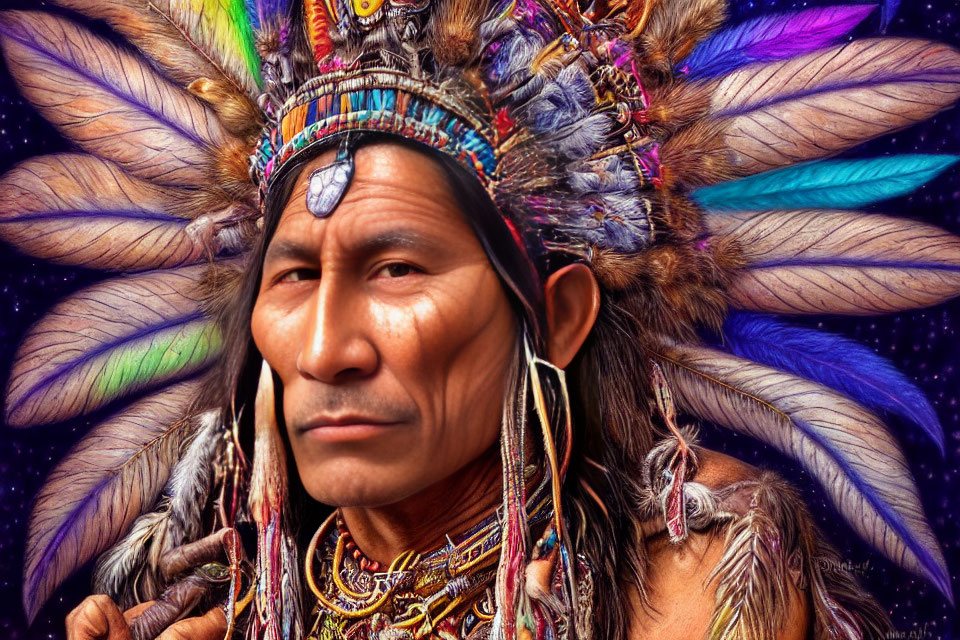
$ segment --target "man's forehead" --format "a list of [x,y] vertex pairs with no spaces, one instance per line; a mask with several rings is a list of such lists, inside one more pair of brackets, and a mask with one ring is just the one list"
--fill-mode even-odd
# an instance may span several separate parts
[[340,240],[369,245],[407,245],[439,235],[454,235],[464,232],[473,233],[442,172],[431,159],[415,151],[394,144],[378,144],[358,149],[357,171],[343,199],[328,218],[319,218],[310,211],[306,201],[310,173],[336,159],[336,153],[327,152],[305,166],[282,213],[271,244],[308,244],[317,246],[332,229]]

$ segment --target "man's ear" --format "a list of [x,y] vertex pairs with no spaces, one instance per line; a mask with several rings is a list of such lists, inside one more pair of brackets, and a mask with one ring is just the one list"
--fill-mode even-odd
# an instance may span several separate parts
[[547,340],[548,358],[551,363],[560,368],[567,367],[580,349],[593,327],[599,311],[600,303],[600,289],[594,274],[588,266],[582,263],[573,263],[551,274],[546,281],[545,289],[546,316],[548,333]]

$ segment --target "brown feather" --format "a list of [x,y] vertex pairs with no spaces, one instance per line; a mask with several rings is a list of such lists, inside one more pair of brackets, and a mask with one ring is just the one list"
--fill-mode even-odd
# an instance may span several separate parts
[[484,16],[486,4],[477,0],[443,0],[438,6],[431,19],[429,35],[432,49],[437,60],[441,64],[454,66],[464,64],[476,53],[480,22]]
[[263,127],[262,114],[251,101],[236,92],[235,88],[220,81],[213,80],[204,77],[192,81],[186,89],[210,105],[216,113],[225,129],[234,135],[250,142],[251,146],[255,143],[255,139]]
[[678,81],[672,83],[656,86],[648,92],[650,105],[644,113],[649,125],[665,132],[670,132],[687,125],[703,117],[709,109],[713,86],[707,83],[691,83]]
[[729,153],[724,139],[725,127],[722,123],[698,122],[679,130],[665,142],[660,151],[662,180],[667,188],[681,186],[689,188],[721,183],[736,177],[729,159]]
[[726,14],[726,3],[722,0],[664,0],[651,10],[648,22],[642,30],[636,34],[636,45],[647,74],[651,79],[663,81],[673,76],[673,65],[691,52],[694,46],[722,24]]

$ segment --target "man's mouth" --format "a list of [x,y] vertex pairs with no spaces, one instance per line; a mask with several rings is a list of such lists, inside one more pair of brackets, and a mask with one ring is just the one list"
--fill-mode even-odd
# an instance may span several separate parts
[[394,427],[401,425],[401,421],[361,415],[350,414],[337,416],[323,416],[315,418],[298,428],[300,434],[309,438],[326,442],[341,442],[365,439],[375,437]]

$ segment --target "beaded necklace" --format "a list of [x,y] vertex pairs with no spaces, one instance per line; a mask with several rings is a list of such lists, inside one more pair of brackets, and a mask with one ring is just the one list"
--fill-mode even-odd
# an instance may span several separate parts
[[[481,640],[489,637],[495,611],[493,587],[500,550],[501,529],[497,514],[491,514],[454,541],[448,537],[448,544],[423,555],[410,551],[400,554],[387,568],[366,558],[356,546],[338,511],[331,515],[315,534],[307,551],[306,576],[308,585],[317,599],[308,640],[411,640],[430,639],[453,640]],[[532,495],[529,523],[534,526],[546,522],[551,516],[551,500],[545,484]]]

